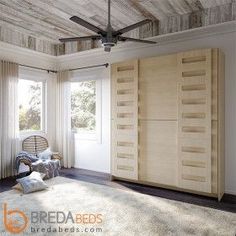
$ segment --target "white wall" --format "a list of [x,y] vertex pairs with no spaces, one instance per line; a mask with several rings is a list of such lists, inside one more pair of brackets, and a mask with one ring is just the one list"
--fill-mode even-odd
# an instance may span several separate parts
[[[111,53],[105,53],[100,49],[95,49],[88,52],[83,52],[67,56],[62,56],[58,58],[58,62],[61,68],[72,68],[89,65],[120,61],[132,58],[155,56],[160,55],[174,53],[188,50],[204,48],[220,48],[225,53],[226,59],[226,112],[225,116],[226,120],[226,151],[225,155],[226,161],[226,165],[225,169],[226,177],[225,181],[226,185],[226,192],[229,193],[236,194],[236,26],[235,22],[231,22],[225,24],[197,29],[179,33],[158,37],[155,38],[159,43],[153,46],[140,46],[136,44],[126,44],[113,49]],[[90,153],[98,156],[98,159],[107,154],[109,151],[108,139],[106,139],[107,144],[100,148],[94,143],[86,143],[86,150],[96,147],[95,151]],[[90,169],[89,163],[86,163],[86,168]],[[108,112],[108,104],[104,103]],[[81,152],[77,152],[78,157]],[[108,137],[111,136],[107,133]]]

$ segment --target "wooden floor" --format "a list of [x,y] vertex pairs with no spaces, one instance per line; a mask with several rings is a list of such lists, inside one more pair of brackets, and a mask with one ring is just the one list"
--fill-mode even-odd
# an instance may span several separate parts
[[[73,169],[61,169],[61,176],[82,181],[98,184],[109,186],[113,188],[126,189],[124,190],[133,191],[158,197],[179,201],[193,204],[217,209],[236,213],[236,196],[227,194],[226,193],[221,202],[219,202],[215,199],[181,192],[160,188],[141,185],[118,180],[112,181],[110,175],[102,173],[80,169],[71,168]],[[16,178],[12,177],[0,181],[0,193],[11,189],[12,186],[16,184]]]

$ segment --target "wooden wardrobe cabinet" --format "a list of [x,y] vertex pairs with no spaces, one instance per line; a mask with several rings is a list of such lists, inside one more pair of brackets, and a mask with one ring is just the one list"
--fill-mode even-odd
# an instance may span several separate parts
[[220,200],[224,192],[224,54],[218,49],[204,49],[168,55],[127,61],[113,64],[111,69],[112,87],[112,177],[158,186],[201,194],[216,197]]

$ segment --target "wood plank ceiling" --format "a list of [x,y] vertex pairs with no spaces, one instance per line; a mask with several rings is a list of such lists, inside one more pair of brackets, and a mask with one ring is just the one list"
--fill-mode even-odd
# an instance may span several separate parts
[[[62,37],[69,37],[90,35],[92,32],[68,20],[71,16],[76,15],[102,28],[106,28],[107,18],[107,0],[72,0],[68,1],[62,0],[0,0],[0,40],[9,43],[54,55],[59,55],[67,53],[71,53],[100,46],[99,42],[86,41],[82,43],[72,42],[74,43],[59,44],[58,39]],[[132,37],[143,38],[163,34],[224,22],[236,19],[236,0],[112,0],[112,24],[114,29],[119,29],[147,18],[151,18],[154,22],[128,34]]]

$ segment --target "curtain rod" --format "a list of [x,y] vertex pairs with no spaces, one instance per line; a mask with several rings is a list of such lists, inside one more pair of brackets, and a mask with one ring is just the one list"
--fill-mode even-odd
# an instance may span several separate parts
[[57,71],[53,70],[46,69],[32,66],[25,65],[23,64],[19,64],[19,66],[30,68],[40,70],[47,71],[48,73],[52,72],[53,73],[57,73]]
[[[81,67],[77,68],[69,69],[69,71],[73,71],[78,70],[87,69],[101,67],[106,67],[106,69],[109,65],[109,63],[107,63],[103,64],[96,65]],[[19,66],[30,68],[35,69],[46,71],[49,73],[51,72],[52,73],[58,73],[58,71],[54,70],[47,69],[31,66],[26,65],[22,64],[19,64]]]
[[106,67],[106,69],[109,65],[109,63],[107,63],[103,64],[96,65],[81,67],[79,68],[69,69],[69,71],[79,70],[86,69],[94,68],[99,67]]

